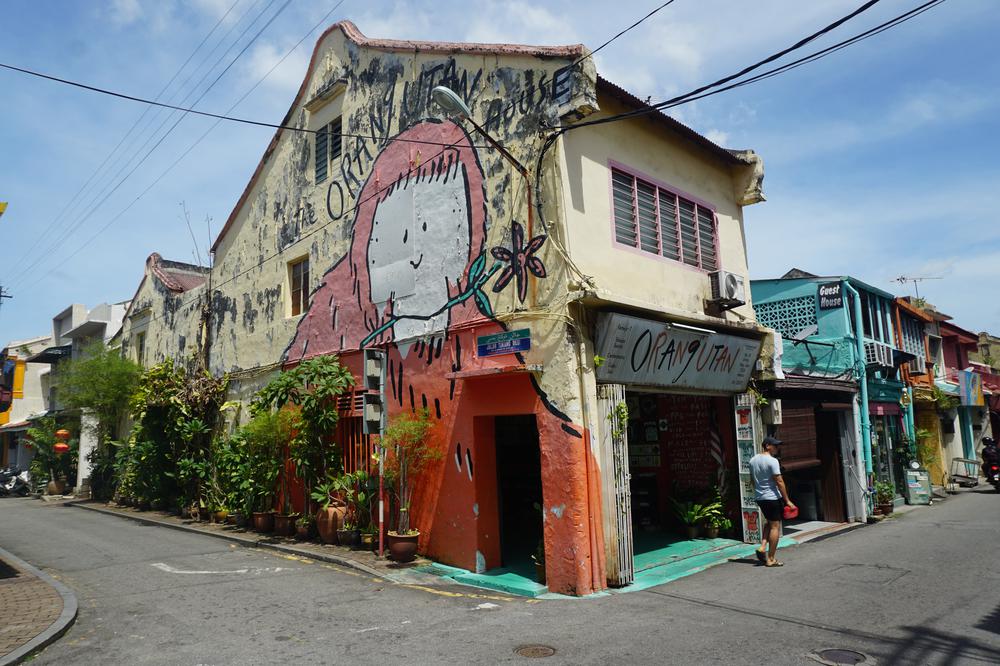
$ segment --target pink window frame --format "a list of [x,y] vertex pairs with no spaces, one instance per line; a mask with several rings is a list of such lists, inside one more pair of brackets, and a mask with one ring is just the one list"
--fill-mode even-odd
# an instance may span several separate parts
[[[615,160],[608,159],[608,188],[610,203],[610,222],[611,242],[614,247],[647,257],[652,257],[668,263],[706,274],[722,268],[721,255],[719,245],[719,225],[716,207],[705,201]],[[660,215],[659,190],[663,190],[677,197],[686,199],[712,213],[713,239],[716,261],[716,267],[711,269],[702,267],[701,235],[696,210],[695,215],[696,247],[698,266],[693,266],[684,262],[684,252],[679,219],[680,211],[679,201],[675,207],[675,229],[678,246],[679,260],[672,259],[662,255],[663,224]],[[636,247],[618,242],[615,226],[615,213],[613,175],[614,169],[633,177],[633,224],[636,235]],[[638,228],[637,193],[636,180],[640,180],[657,188],[656,207],[658,225],[658,250],[656,254],[643,250]]]

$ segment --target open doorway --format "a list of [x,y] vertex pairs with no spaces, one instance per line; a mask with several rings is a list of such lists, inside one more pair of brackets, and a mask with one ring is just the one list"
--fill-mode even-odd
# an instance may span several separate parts
[[542,542],[542,515],[537,507],[543,506],[541,466],[538,429],[534,415],[496,416],[495,423],[495,440],[501,556],[501,566],[508,569],[523,571],[532,577],[533,566],[531,557]]

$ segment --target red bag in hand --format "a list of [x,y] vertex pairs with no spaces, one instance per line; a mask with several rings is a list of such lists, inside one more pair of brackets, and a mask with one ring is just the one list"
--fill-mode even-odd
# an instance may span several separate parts
[[783,509],[783,516],[784,520],[790,520],[798,517],[799,511],[797,507],[793,506],[785,505]]

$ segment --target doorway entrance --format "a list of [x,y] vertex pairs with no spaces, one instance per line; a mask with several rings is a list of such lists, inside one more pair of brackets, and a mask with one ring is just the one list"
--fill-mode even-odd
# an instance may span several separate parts
[[544,505],[543,500],[539,436],[535,415],[497,416],[495,422],[495,441],[501,560],[501,566],[508,569],[523,570],[533,577],[533,564],[530,557],[541,547],[543,537],[541,509]]

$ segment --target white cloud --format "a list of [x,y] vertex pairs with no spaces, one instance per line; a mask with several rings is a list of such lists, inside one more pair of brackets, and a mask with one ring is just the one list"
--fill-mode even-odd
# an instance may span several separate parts
[[271,71],[292,44],[280,47],[268,41],[257,45],[251,50],[246,67],[247,73],[254,83],[262,77],[267,76],[264,85],[284,91],[291,95],[298,89],[306,72],[311,51],[305,48],[305,43],[293,53],[272,72]]
[[580,41],[576,32],[565,18],[558,17],[547,9],[529,4],[520,0],[514,0],[507,2],[477,2],[476,10],[467,25],[462,39],[473,42],[537,44],[551,45],[576,43]]
[[110,18],[113,23],[119,26],[125,26],[133,24],[143,16],[143,9],[138,0],[111,0],[107,11]]
[[717,129],[711,129],[705,133],[705,137],[717,145],[722,146],[728,145],[730,136],[727,132]]

